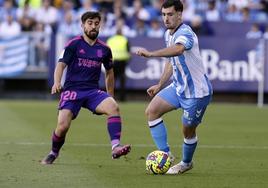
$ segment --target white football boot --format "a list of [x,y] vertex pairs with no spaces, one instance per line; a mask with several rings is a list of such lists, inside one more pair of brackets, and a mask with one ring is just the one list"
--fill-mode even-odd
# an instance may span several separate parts
[[191,162],[188,164],[186,164],[181,161],[181,162],[171,167],[166,173],[167,174],[175,175],[177,174],[181,174],[187,171],[192,169],[193,167],[193,162]]

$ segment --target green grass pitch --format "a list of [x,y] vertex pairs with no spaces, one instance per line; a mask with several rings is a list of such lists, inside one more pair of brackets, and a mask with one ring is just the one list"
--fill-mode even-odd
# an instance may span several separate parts
[[[106,124],[106,117],[93,115],[88,111],[83,109],[77,119],[73,121],[65,144],[59,157],[53,165],[43,166],[38,163],[49,151],[51,134],[56,125],[57,111],[57,101],[13,101],[1,100],[0,105],[0,188],[45,188],[49,187],[62,188],[101,188],[156,188],[160,187],[203,188],[257,188],[268,187],[268,107],[260,109],[254,105],[238,104],[226,104],[212,103],[209,107],[201,125],[198,129],[199,142],[194,159],[195,165],[192,170],[180,176],[158,175],[147,175],[145,169],[145,159],[148,153],[156,149],[151,138],[144,113],[147,102],[129,102],[119,104],[123,121],[122,143],[132,143],[132,150],[129,155],[118,160],[112,160]],[[174,111],[164,116],[168,131],[170,145],[173,153],[177,157],[176,162],[180,161],[182,140],[181,127],[181,111]]]

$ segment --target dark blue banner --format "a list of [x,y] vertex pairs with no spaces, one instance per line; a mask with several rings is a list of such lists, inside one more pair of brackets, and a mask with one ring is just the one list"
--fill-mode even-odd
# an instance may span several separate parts
[[[267,66],[265,68],[266,75],[263,79],[262,70],[261,55],[260,48],[258,48],[259,40],[248,40],[243,37],[229,39],[225,37],[224,38],[210,37],[199,37],[201,55],[204,63],[210,80],[211,80],[215,91],[230,91],[234,92],[239,91],[244,91],[253,92],[257,91],[258,85],[258,81],[265,79],[267,84]],[[144,58],[133,54],[132,58],[126,71],[127,78],[127,88],[132,89],[145,89],[158,82],[162,73],[166,58]],[[136,48],[143,47],[151,50],[155,50],[164,47],[163,39],[137,38],[130,40],[133,52]],[[268,91],[268,87],[266,83],[265,88],[266,93]],[[263,60],[267,63],[267,54]],[[267,41],[266,44],[266,50],[267,52]]]

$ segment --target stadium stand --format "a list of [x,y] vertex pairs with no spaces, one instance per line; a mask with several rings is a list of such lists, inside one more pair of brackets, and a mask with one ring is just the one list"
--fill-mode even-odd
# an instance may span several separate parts
[[[80,28],[80,16],[85,11],[101,11],[103,18],[102,27],[100,35],[104,40],[115,33],[115,24],[117,19],[122,19],[123,29],[123,34],[130,38],[135,44],[135,40],[140,41],[145,37],[149,40],[154,40],[159,39],[159,45],[162,45],[161,41],[164,30],[161,19],[161,8],[162,0],[157,1],[153,0],[57,0],[0,0],[0,64],[1,96],[11,88],[16,88],[19,80],[23,79],[29,82],[41,82],[50,85],[51,81],[51,76],[58,53],[57,49],[62,47],[66,40],[81,33]],[[268,2],[264,0],[242,0],[238,1],[232,0],[182,0],[184,7],[184,21],[189,24],[201,39],[208,37],[212,40],[219,40],[240,38],[239,42],[243,40],[248,36],[257,38],[267,38],[268,19]],[[13,49],[14,53],[24,53],[24,57],[27,57],[26,66],[18,66],[12,69],[8,69],[6,65],[8,61],[5,55],[11,50],[5,44],[10,40],[17,40],[22,37],[26,37],[28,41],[27,55],[25,56],[25,51],[21,51]],[[245,51],[244,55],[237,55],[244,60],[248,59],[246,51],[253,49],[241,49],[241,53]],[[259,28],[258,33],[252,33],[252,29],[255,25]],[[236,59],[227,59],[231,61],[236,61]],[[268,87],[264,86],[267,93]],[[249,92],[255,92],[256,88]],[[49,87],[44,87],[41,89],[46,89]],[[266,81],[268,77],[266,72]]]

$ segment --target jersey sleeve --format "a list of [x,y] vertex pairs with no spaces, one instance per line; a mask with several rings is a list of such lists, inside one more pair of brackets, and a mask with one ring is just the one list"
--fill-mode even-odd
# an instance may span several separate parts
[[74,57],[75,57],[75,49],[74,45],[67,45],[61,54],[58,61],[61,62],[62,62],[68,65],[72,62]]
[[113,68],[113,66],[112,53],[110,48],[108,48],[107,53],[107,54],[104,59],[103,64],[106,70],[108,70],[112,68]]
[[193,46],[194,42],[194,38],[193,33],[186,29],[183,30],[177,34],[176,38],[175,39],[175,44],[182,44],[185,48],[186,50],[190,50]]

